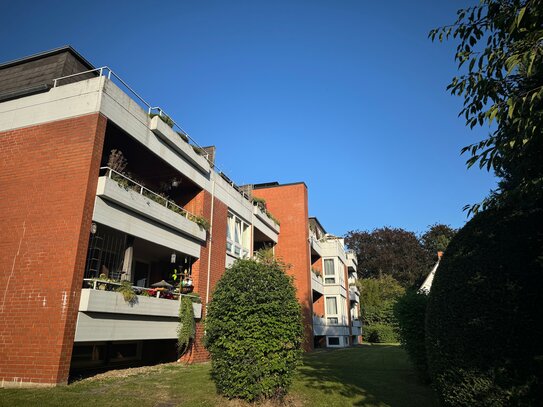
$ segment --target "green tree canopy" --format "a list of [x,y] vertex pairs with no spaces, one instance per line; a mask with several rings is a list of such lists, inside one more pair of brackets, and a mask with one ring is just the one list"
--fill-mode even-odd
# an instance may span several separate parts
[[454,236],[456,234],[457,230],[450,227],[451,226],[436,223],[430,226],[426,232],[422,235],[420,240],[423,247],[427,253],[429,257],[430,261],[435,259],[438,251],[445,251],[450,241]]
[[399,228],[383,227],[370,232],[357,230],[348,232],[346,236],[346,242],[349,248],[353,249],[357,254],[359,271],[366,277],[381,277],[385,275],[393,276],[403,287],[411,287],[421,283],[428,272],[429,265],[426,252],[421,245],[415,233]]
[[476,164],[494,172],[501,179],[498,189],[490,194],[482,203],[472,205],[469,212],[477,212],[480,208],[503,205],[505,201],[524,207],[536,205],[543,197],[543,70],[543,0],[482,0],[480,4],[458,11],[456,23],[432,30],[429,35],[432,40],[457,39],[458,43],[455,59],[462,74],[453,78],[448,88],[452,94],[464,97],[464,106],[460,113],[470,127],[490,125],[488,136],[480,141],[466,147],[461,151],[470,155],[468,166]]

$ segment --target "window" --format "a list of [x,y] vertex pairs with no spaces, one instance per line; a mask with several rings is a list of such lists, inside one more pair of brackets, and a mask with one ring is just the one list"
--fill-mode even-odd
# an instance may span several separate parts
[[325,259],[324,262],[324,267],[325,281],[324,279],[325,284],[335,284],[336,282],[334,263],[334,259]]
[[338,337],[328,337],[328,345],[331,346],[339,346],[340,344],[340,338]]
[[339,321],[338,318],[337,297],[326,297],[325,300],[326,312],[327,318],[327,322],[328,324],[337,325]]
[[250,226],[238,217],[228,212],[227,225],[227,253],[228,253],[236,257],[244,258],[249,256],[250,240]]

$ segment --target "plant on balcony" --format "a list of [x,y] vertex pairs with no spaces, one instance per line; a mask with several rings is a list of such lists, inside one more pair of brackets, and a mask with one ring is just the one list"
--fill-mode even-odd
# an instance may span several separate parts
[[177,133],[181,139],[187,143],[189,143],[189,139],[187,135],[183,133],[178,131]]
[[188,214],[188,219],[194,222],[200,226],[200,228],[205,229],[203,230],[209,231],[210,227],[210,224],[208,220],[204,217],[200,215],[198,215]]
[[257,206],[264,210],[266,209],[266,200],[263,198],[252,196],[252,199],[253,205]]
[[229,398],[239,398],[251,401],[268,398],[281,398],[286,392],[292,381],[296,368],[300,362],[303,337],[303,327],[300,309],[292,279],[285,274],[285,267],[279,262],[266,257],[261,260],[251,259],[240,259],[227,269],[218,283],[207,312],[205,345],[212,357],[212,376],[218,392]]
[[322,272],[320,270],[313,268],[311,268],[312,273],[316,276],[322,278]]
[[113,170],[123,175],[127,165],[127,161],[122,152],[122,151],[116,149],[112,149],[108,158],[107,166]]
[[151,119],[157,116],[166,124],[171,128],[174,126],[174,121],[168,116],[164,114],[161,115],[156,113],[150,113],[149,116]]
[[195,153],[196,152],[198,155],[203,156],[205,154],[205,150],[203,148],[196,146],[193,145],[192,147]]
[[181,355],[185,354],[190,348],[195,337],[196,331],[196,327],[191,299],[185,296],[182,296],[180,301],[179,316],[179,325],[177,331],[178,337],[178,341],[177,345],[180,356]]
[[274,216],[269,210],[265,209],[265,212],[268,217],[278,225],[280,225],[280,221],[275,217]]
[[132,286],[130,281],[126,280],[123,280],[120,284],[120,286],[115,290],[120,293],[121,293],[123,297],[126,302],[132,305],[136,303],[137,301],[137,295]]

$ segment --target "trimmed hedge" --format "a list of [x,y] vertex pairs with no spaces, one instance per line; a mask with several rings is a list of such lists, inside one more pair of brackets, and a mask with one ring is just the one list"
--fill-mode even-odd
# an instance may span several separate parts
[[502,209],[489,209],[477,215],[465,225],[452,240],[436,274],[429,299],[426,324],[426,342],[430,372],[442,404],[446,406],[508,406],[541,405],[543,396],[543,209],[524,212]]
[[428,297],[426,294],[420,294],[414,291],[409,291],[397,301],[394,311],[398,322],[398,334],[400,342],[407,352],[420,378],[424,382],[430,382],[427,360],[425,338],[425,322]]
[[265,398],[281,397],[286,393],[301,359],[301,346],[303,339],[302,316],[291,278],[285,274],[283,266],[274,260],[266,259],[258,260],[237,260],[224,274],[218,283],[207,312],[205,344],[212,357],[212,377],[219,393],[229,398],[240,398],[252,401]]
[[394,327],[384,324],[374,324],[364,328],[364,339],[371,343],[394,343],[399,342],[395,332]]

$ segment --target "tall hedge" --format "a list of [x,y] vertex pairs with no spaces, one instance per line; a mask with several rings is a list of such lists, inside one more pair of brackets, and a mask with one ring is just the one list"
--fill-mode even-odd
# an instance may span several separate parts
[[394,311],[398,324],[398,333],[399,339],[402,345],[406,350],[421,380],[424,382],[430,381],[428,370],[425,339],[425,324],[428,296],[422,293],[420,294],[413,290],[410,290],[397,300]]
[[541,405],[543,398],[543,209],[524,212],[502,209],[490,209],[477,215],[463,227],[450,243],[435,277],[428,304],[426,326],[426,340],[430,372],[443,406],[516,406]]
[[282,265],[274,261],[239,260],[226,270],[217,286],[207,312],[205,344],[212,357],[212,377],[219,393],[229,398],[240,398],[252,401],[265,398],[280,397],[286,393],[292,381],[295,370],[301,359],[301,346],[303,339],[302,321],[300,308],[291,279],[285,273]]

